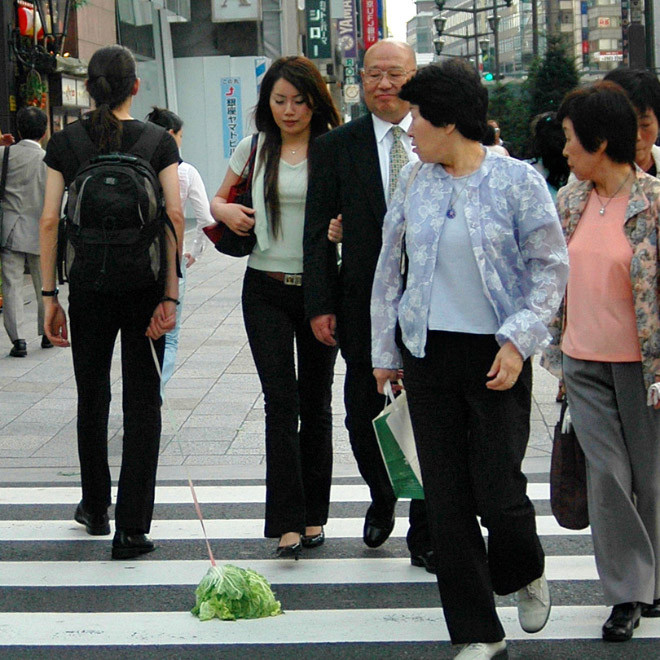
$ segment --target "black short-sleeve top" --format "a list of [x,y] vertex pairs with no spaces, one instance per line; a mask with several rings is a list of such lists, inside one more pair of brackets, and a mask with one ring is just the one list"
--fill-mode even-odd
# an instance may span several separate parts
[[[65,129],[52,135],[47,145],[44,161],[47,166],[62,173],[66,187],[71,184],[80,165],[71,147],[69,140],[72,139],[72,134]],[[179,152],[175,141],[170,133],[164,131],[163,136],[150,161],[152,166],[157,174],[170,165],[179,162]],[[122,133],[121,152],[129,152],[131,147],[138,141],[143,129],[144,123],[138,120],[131,119],[122,121]],[[82,123],[88,129],[90,123],[89,118],[83,116]]]

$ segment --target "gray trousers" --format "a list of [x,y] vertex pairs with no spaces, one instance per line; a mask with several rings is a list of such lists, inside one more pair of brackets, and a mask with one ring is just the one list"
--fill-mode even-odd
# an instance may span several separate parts
[[625,602],[652,603],[660,594],[660,412],[646,405],[646,392],[640,362],[610,363],[578,360],[563,355],[563,369],[569,407],[575,430],[586,457],[589,514],[597,567],[607,604],[612,605]]
[[23,292],[24,268],[27,260],[36,296],[38,323],[37,334],[42,335],[44,331],[44,308],[41,294],[42,284],[39,255],[10,250],[3,248],[0,252],[0,267],[2,275],[3,313],[4,326],[12,342],[25,337],[21,332],[24,317],[23,309],[24,305]]

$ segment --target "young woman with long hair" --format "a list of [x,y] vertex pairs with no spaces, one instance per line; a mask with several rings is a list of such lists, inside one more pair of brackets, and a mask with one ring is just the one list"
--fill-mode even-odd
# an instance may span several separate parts
[[129,49],[116,45],[98,49],[89,62],[87,88],[97,108],[82,119],[79,127],[73,124],[53,135],[47,147],[45,162],[48,167],[44,206],[40,222],[41,257],[46,335],[58,347],[71,346],[78,396],[77,434],[83,496],[74,517],[92,535],[110,534],[107,510],[111,500],[111,482],[107,452],[111,362],[116,336],[121,333],[123,392],[123,451],[115,513],[116,532],[113,540],[112,557],[120,560],[153,551],[154,545],[148,538],[152,517],[161,424],[159,378],[149,343],[153,342],[158,357],[162,363],[165,333],[174,327],[178,290],[176,267],[177,240],[181,246],[183,223],[177,174],[178,150],[174,139],[163,129],[152,127],[162,134],[149,160],[163,189],[166,210],[176,234],[166,230],[166,275],[151,283],[121,282],[120,290],[97,290],[70,271],[69,292],[70,344],[65,311],[58,301],[55,276],[59,215],[65,188],[72,183],[82,162],[81,155],[91,139],[97,155],[135,150],[147,126],[130,115],[131,102],[139,87],[135,61]]
[[303,248],[302,243],[308,171],[307,153],[310,144],[317,136],[340,124],[339,116],[321,76],[311,61],[303,57],[283,57],[273,63],[263,79],[256,111],[256,125],[259,133],[252,189],[253,208],[227,202],[230,187],[237,183],[250,154],[252,138],[247,136],[237,147],[224,180],[210,206],[214,218],[241,236],[254,227],[257,243],[249,258],[242,291],[243,314],[249,342],[264,394],[266,419],[266,494],[265,537],[280,538],[276,556],[297,558],[302,547],[315,547],[324,542],[323,525],[327,522],[332,466],[332,436],[331,389],[336,350],[316,341],[304,313],[302,271]]

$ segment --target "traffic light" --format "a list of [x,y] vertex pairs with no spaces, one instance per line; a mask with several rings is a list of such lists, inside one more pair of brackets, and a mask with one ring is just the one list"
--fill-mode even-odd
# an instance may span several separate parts
[[485,81],[490,82],[494,80],[494,74],[490,72],[486,72],[483,77]]

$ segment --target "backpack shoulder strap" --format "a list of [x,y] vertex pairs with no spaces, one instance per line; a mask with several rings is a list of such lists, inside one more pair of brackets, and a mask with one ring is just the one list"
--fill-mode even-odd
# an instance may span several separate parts
[[143,158],[145,161],[150,162],[165,132],[164,128],[149,121],[144,123],[144,128],[137,141],[132,145],[128,151],[132,154]]
[[80,120],[68,125],[65,135],[69,146],[78,161],[78,170],[96,155],[98,151],[89,134]]

